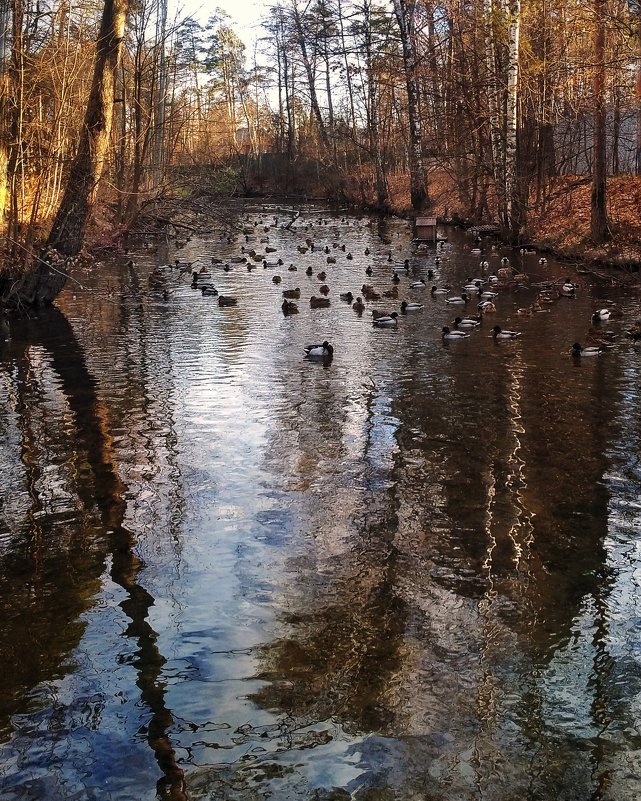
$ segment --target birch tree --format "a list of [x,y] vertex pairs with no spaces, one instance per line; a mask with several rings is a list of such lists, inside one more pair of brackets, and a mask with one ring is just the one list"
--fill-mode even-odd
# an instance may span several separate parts
[[393,0],[394,10],[399,29],[403,56],[404,73],[407,95],[407,104],[409,127],[409,159],[411,204],[413,209],[418,212],[430,206],[427,171],[424,163],[422,137],[422,124],[420,102],[420,89],[418,77],[418,59],[415,38],[415,0]]

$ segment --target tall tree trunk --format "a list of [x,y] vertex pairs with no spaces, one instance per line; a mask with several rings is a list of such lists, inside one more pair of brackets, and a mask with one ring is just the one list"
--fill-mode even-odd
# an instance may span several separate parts
[[595,243],[601,243],[609,237],[609,229],[606,206],[606,115],[605,92],[605,31],[604,20],[605,0],[594,0],[595,23],[594,34],[594,71],[593,86],[594,104],[593,127],[593,158],[591,204],[591,237]]
[[11,15],[10,11],[11,5],[9,0],[0,0],[0,231],[4,231],[4,221],[8,190],[8,171],[10,132],[11,124],[10,52],[9,33],[11,21]]
[[417,57],[414,36],[414,26],[415,5],[414,0],[393,0],[394,9],[400,32],[407,93],[410,142],[409,151],[410,186],[411,202],[412,208],[418,212],[430,206],[427,172],[425,168],[422,150],[422,140],[420,98],[420,91],[417,70]]
[[86,227],[93,209],[109,143],[113,108],[115,75],[119,60],[126,18],[129,7],[129,0],[105,0],[99,36],[97,43],[92,84],[77,153],[74,159],[61,203],[53,223],[47,244],[68,257],[77,254],[82,246]]
[[637,6],[637,13],[638,17],[637,28],[637,40],[638,52],[637,56],[638,62],[636,70],[635,103],[636,101],[636,138],[635,161],[635,176],[641,176],[641,6]]
[[516,244],[518,240],[519,230],[523,224],[524,206],[519,200],[520,194],[519,190],[522,179],[519,168],[517,144],[518,126],[519,53],[521,7],[520,0],[509,0],[507,84],[506,122],[505,168],[505,223],[509,240]]
[[314,72],[308,55],[304,29],[299,10],[295,1],[292,4],[293,17],[296,33],[296,39],[300,49],[303,63],[307,77],[312,111],[314,117],[316,122],[321,143],[327,153],[330,149],[329,138],[325,127],[317,97]]

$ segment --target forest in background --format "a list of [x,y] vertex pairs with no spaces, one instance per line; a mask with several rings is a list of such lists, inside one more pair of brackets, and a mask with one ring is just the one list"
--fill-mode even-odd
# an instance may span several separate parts
[[67,259],[80,252],[97,206],[115,245],[149,205],[169,195],[285,194],[347,202],[379,211],[431,212],[449,220],[499,223],[504,239],[513,243],[537,240],[552,247],[599,248],[613,241],[622,262],[634,261],[641,199],[641,6],[629,0],[495,0],[428,2],[352,0],[283,0],[270,8],[253,51],[248,53],[226,14],[217,9],[205,25],[189,17],[170,21],[166,0],[0,0],[0,202],[5,270],[31,264],[44,243]]

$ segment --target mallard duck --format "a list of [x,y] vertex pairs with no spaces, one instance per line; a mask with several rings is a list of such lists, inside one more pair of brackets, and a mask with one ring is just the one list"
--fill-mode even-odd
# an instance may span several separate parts
[[501,266],[505,267],[509,266],[510,263],[508,258],[506,257],[502,257],[500,261],[501,265]]
[[291,272],[296,271],[298,269],[292,262],[287,269]]
[[547,265],[547,260],[545,257],[541,257],[538,261],[539,265],[544,266],[546,263]]
[[218,301],[219,306],[237,306],[237,299],[230,296],[224,296],[220,295]]
[[445,298],[445,302],[451,304],[467,304],[469,298],[466,293],[463,293],[459,296],[454,296],[447,298]]
[[[230,258],[230,263],[237,264],[245,263],[247,261],[246,257],[242,256],[234,256]],[[266,248],[266,251],[269,252],[269,248]]]
[[483,300],[492,300],[496,297],[498,297],[498,293],[487,290],[485,290],[479,293],[479,297]]
[[306,270],[306,275],[310,276],[313,275],[313,269],[310,264]]
[[11,333],[9,321],[7,315],[3,312],[0,318],[0,341],[10,341],[11,337]]
[[370,266],[368,266],[365,271],[366,273],[366,275],[371,276],[373,273],[373,268]]
[[432,286],[430,291],[432,295],[441,294],[447,294],[450,290],[446,288],[442,287]]
[[363,302],[361,297],[357,297],[355,302],[352,305],[353,310],[360,314],[366,309],[365,305]]
[[334,352],[334,348],[328,341],[324,341],[321,345],[313,345],[305,346],[304,350],[305,354],[305,357],[312,358],[319,358],[328,359],[332,357]]
[[330,299],[325,297],[320,297],[312,296],[310,299],[310,308],[324,308],[330,306]]
[[566,281],[561,287],[559,291],[560,296],[565,297],[571,297],[569,298],[575,297],[576,291],[576,286],[571,281]]
[[494,313],[496,312],[496,307],[494,303],[490,300],[486,300],[480,302],[477,306],[478,310],[483,314]]
[[270,262],[264,259],[262,261],[264,269],[271,269],[279,267],[277,266],[282,266],[283,262],[280,259],[276,262]]
[[336,264],[336,258],[332,256],[328,256],[326,262],[327,260],[327,264]]
[[605,321],[609,320],[611,315],[611,310],[606,308],[601,309],[597,310],[592,314],[592,322],[599,323],[597,322]]
[[421,311],[424,307],[423,304],[407,302],[408,301],[402,301],[400,308],[402,313],[409,313]]
[[292,300],[284,299],[281,307],[283,314],[287,315],[292,314],[298,313],[298,307],[296,303]]
[[396,299],[398,296],[398,289],[395,285],[389,290],[383,291],[382,296],[386,298],[391,298]]
[[460,340],[469,337],[470,335],[467,331],[457,330],[452,331],[448,326],[443,326],[442,331],[442,338],[445,340]]
[[583,357],[596,356],[600,355],[604,351],[600,346],[595,346],[582,347],[580,343],[576,342],[572,344],[571,355],[574,357]]
[[481,260],[479,264],[479,268],[482,270],[488,269],[489,267],[489,262],[486,260]]
[[423,279],[410,283],[409,288],[412,289],[422,289],[426,287],[426,283]]
[[330,290],[329,286],[325,284],[324,284],[319,287],[319,290],[321,294],[326,296],[329,294]]
[[398,315],[396,312],[392,312],[392,313],[388,315],[380,316],[373,320],[373,325],[376,327],[397,327],[397,321]]
[[349,291],[345,293],[340,293],[339,297],[342,300],[351,304],[354,298],[354,297],[351,291]]
[[476,292],[480,291],[481,287],[482,287],[483,281],[479,279],[473,279],[475,280],[470,279],[463,287],[463,290],[468,291]]
[[203,296],[217,296],[218,292],[213,285],[203,285],[201,288],[201,292]]
[[521,332],[502,329],[499,325],[495,325],[493,329],[493,336],[495,340],[511,340],[517,338],[521,336]]
[[454,321],[455,328],[460,329],[475,329],[481,325],[481,321],[470,317],[462,318],[459,316],[457,316]]
[[284,298],[296,298],[296,299],[300,298],[300,288],[291,289],[283,290],[282,294]]
[[175,259],[175,268],[183,270],[187,270],[191,268],[193,264],[193,262],[182,261],[178,259]]
[[322,283],[323,282],[325,281],[327,276],[325,271],[322,271],[317,274],[318,281],[319,279]]
[[274,284],[278,284],[281,283],[282,279],[281,276],[277,275],[275,275],[272,277],[272,281]]
[[[398,272],[402,271],[405,272],[409,272],[410,268],[410,264],[408,258],[401,264],[397,264],[392,267],[394,272]],[[391,254],[387,261],[391,262]]]

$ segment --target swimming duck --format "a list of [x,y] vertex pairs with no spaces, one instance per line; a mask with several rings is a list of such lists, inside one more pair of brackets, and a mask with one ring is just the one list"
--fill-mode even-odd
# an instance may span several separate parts
[[462,318],[459,316],[457,316],[454,321],[455,328],[462,329],[475,329],[481,325],[481,321],[470,317]]
[[357,297],[355,302],[352,305],[353,310],[360,314],[366,309],[365,305],[363,302],[361,297]]
[[510,263],[508,258],[506,257],[502,257],[500,262],[503,267],[509,266]]
[[547,260],[545,257],[541,257],[538,261],[539,265],[544,266],[546,263],[547,265]]
[[571,355],[574,357],[581,357],[596,356],[600,355],[603,351],[602,347],[594,346],[583,347],[577,342],[572,344]]
[[311,265],[306,269],[305,273],[309,276],[313,275],[313,270],[311,266]]
[[492,300],[496,297],[498,297],[498,293],[487,290],[485,290],[479,293],[479,297],[483,300]]
[[410,284],[410,289],[415,289],[423,288],[427,287],[425,281],[421,279],[422,280],[415,281]]
[[201,288],[201,292],[203,296],[217,296],[218,292],[214,286],[205,284]]
[[430,291],[432,295],[441,294],[447,294],[449,291],[449,289],[441,287],[433,286],[432,287]]
[[442,331],[442,338],[445,340],[460,340],[469,337],[470,335],[467,331],[457,330],[452,331],[448,326],[443,326]]
[[317,274],[318,281],[319,279],[322,283],[323,282],[325,281],[327,276],[325,271],[322,271]]
[[350,290],[349,291],[345,293],[340,293],[339,297],[342,300],[349,303],[352,303],[354,297]]
[[469,299],[467,293],[463,293],[459,296],[453,296],[449,298],[445,298],[445,302],[451,304],[467,304]]
[[606,308],[601,309],[597,310],[592,314],[592,321],[595,322],[608,321],[611,315],[611,310]]
[[475,280],[470,280],[462,287],[466,291],[471,291],[473,292],[480,291],[483,283],[481,280],[473,279]]
[[218,300],[219,306],[237,306],[237,299],[230,296],[224,296],[220,295]]
[[396,312],[392,312],[390,315],[386,315],[378,317],[372,321],[375,327],[397,327],[397,321],[398,315]]
[[296,303],[292,300],[284,299],[281,308],[284,315],[294,314],[298,313],[298,307]]
[[306,358],[321,358],[328,359],[332,357],[334,352],[334,348],[328,341],[324,341],[321,345],[313,345],[305,346],[304,350]]
[[328,285],[324,284],[322,284],[319,288],[319,290],[321,294],[326,296],[329,294],[330,290]]
[[494,303],[490,300],[485,300],[480,302],[477,306],[478,310],[483,314],[492,313],[496,313],[496,307]]
[[479,268],[482,270],[490,268],[489,267],[489,262],[486,260],[481,260],[479,264]]
[[565,297],[569,297],[571,298],[575,297],[576,291],[576,286],[570,281],[563,282],[564,283],[559,291],[560,296]]
[[493,329],[493,336],[495,340],[511,340],[517,338],[521,336],[521,332],[514,331],[508,330],[503,330],[500,326],[496,325]]
[[289,271],[297,271],[298,268],[293,264],[293,263],[289,265],[288,270]]
[[284,290],[282,293],[284,298],[300,298],[300,288]]
[[10,341],[11,337],[10,325],[6,313],[2,313],[0,316],[0,341]]
[[330,299],[325,297],[320,297],[312,296],[310,299],[310,308],[325,308],[330,306]]
[[366,275],[370,276],[373,274],[373,270],[371,266],[368,266],[365,271],[366,273]]
[[281,276],[277,275],[274,275],[272,278],[272,282],[275,284],[277,284],[281,283]]
[[414,303],[410,303],[406,301],[402,301],[400,309],[402,313],[409,313],[421,311],[424,307],[423,304]]

